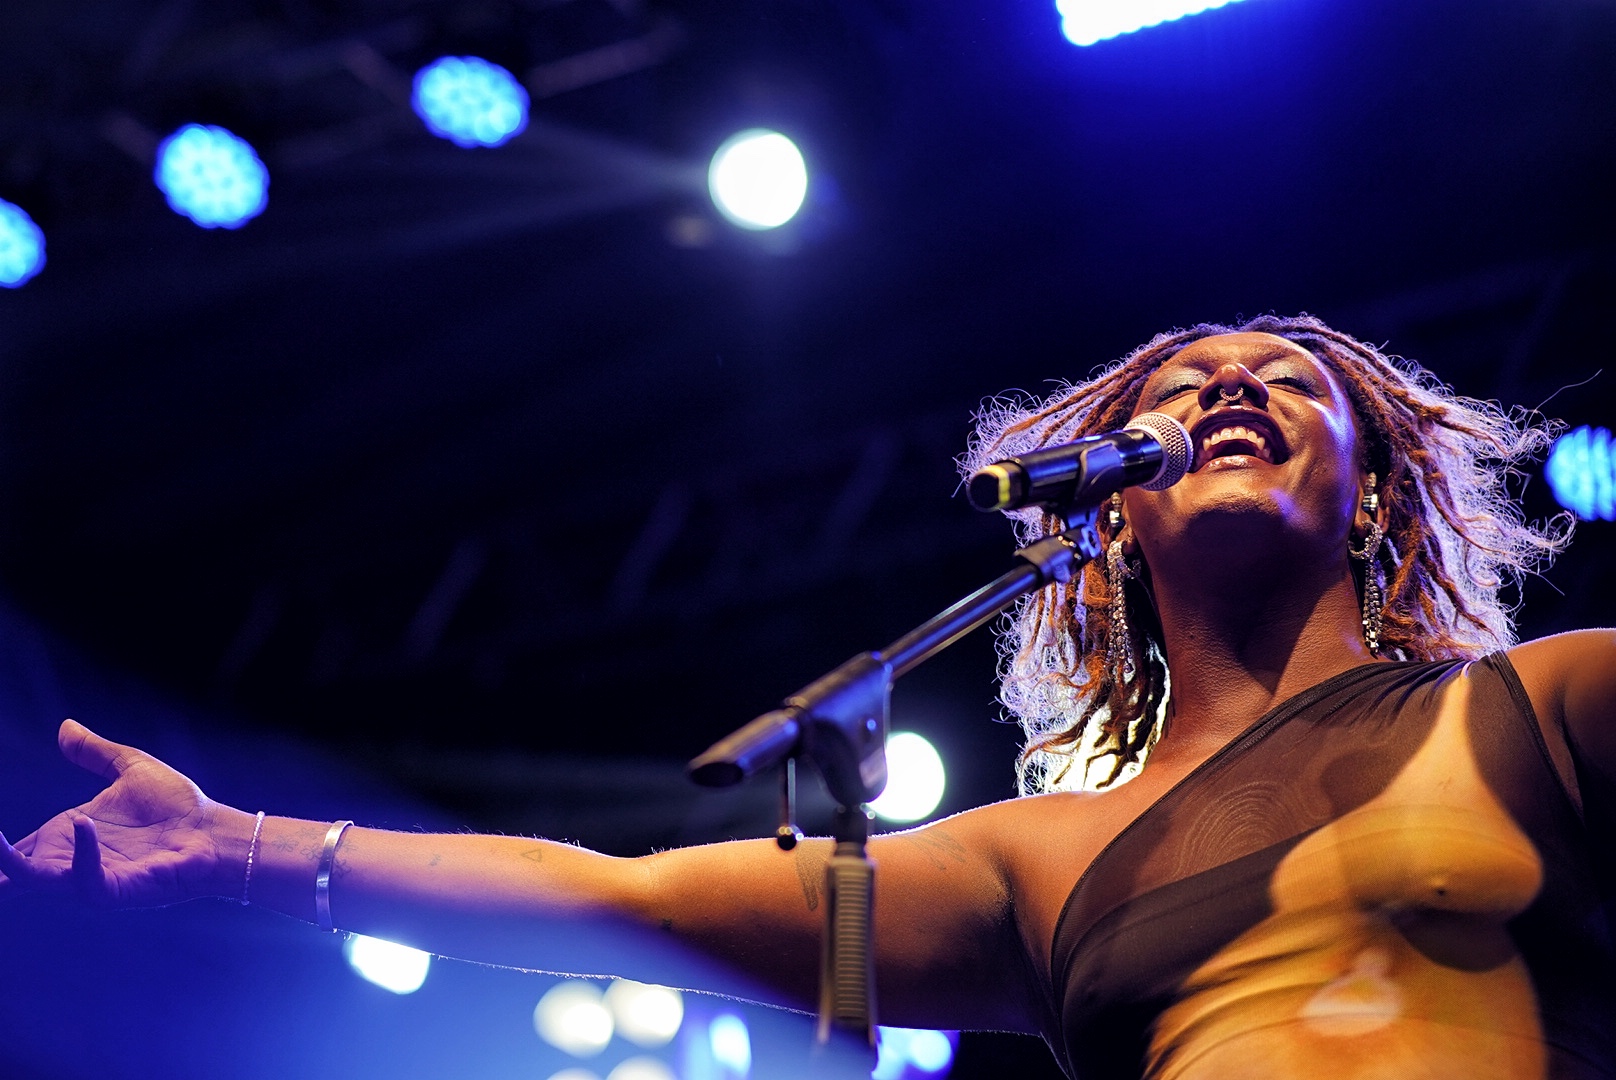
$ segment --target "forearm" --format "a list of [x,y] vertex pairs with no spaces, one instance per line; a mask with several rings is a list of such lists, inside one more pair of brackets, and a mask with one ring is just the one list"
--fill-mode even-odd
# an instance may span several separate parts
[[[642,917],[644,868],[639,861],[613,858],[568,845],[519,837],[402,833],[351,826],[343,833],[335,854],[328,894],[333,924],[339,929],[386,938],[442,954],[491,963],[603,974],[622,966],[623,941],[635,941],[643,953],[646,934],[636,932]],[[254,854],[249,901],[310,922],[316,921],[316,873],[330,823],[267,816]],[[220,822],[220,864],[234,867],[235,881],[243,882],[253,817],[232,810],[228,823]]]

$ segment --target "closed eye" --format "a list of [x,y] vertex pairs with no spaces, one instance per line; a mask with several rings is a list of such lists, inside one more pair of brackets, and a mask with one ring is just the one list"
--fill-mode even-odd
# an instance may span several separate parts
[[1280,376],[1264,380],[1267,386],[1287,386],[1313,397],[1319,396],[1320,389],[1310,381],[1300,377],[1290,376]]
[[1165,388],[1158,390],[1153,397],[1153,404],[1158,405],[1182,393],[1199,390],[1199,386],[1192,382],[1186,381],[1172,384]]

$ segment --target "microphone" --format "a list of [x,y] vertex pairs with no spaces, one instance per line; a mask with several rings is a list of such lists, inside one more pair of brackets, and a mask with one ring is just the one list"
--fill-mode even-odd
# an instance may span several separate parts
[[1132,419],[1123,429],[998,461],[972,474],[967,482],[967,498],[978,511],[1013,510],[1034,504],[1060,509],[1096,506],[1125,487],[1142,486],[1148,490],[1162,490],[1178,482],[1188,471],[1192,456],[1189,434],[1180,422],[1164,414],[1149,411]]

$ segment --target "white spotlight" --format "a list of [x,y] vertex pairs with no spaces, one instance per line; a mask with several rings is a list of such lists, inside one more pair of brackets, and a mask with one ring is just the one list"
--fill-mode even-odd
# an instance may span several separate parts
[[944,1075],[952,1061],[957,1033],[935,1030],[878,1027],[878,1060],[871,1080],[912,1080],[918,1075]]
[[684,1013],[683,998],[679,991],[666,987],[619,979],[613,981],[605,992],[604,1001],[615,1019],[618,1034],[642,1047],[652,1048],[664,1045],[673,1039],[680,1027]]
[[607,1075],[606,1080],[677,1080],[676,1075],[668,1064],[658,1059],[647,1056],[638,1056],[624,1060]]
[[611,1040],[614,1031],[613,1016],[603,1002],[601,991],[592,983],[570,980],[557,984],[544,994],[534,1011],[534,1026],[539,1035],[553,1046],[577,1057],[591,1057],[601,1052]]
[[397,994],[411,994],[422,986],[428,973],[431,958],[428,953],[403,945],[362,935],[352,935],[344,942],[343,951],[351,967],[365,979]]
[[914,822],[931,815],[941,801],[946,785],[945,769],[937,751],[925,738],[912,732],[900,732],[889,736],[886,748],[889,779],[884,792],[870,804],[871,809],[882,818],[896,822]]
[[1107,39],[1224,6],[1235,0],[1056,0],[1056,7],[1062,18],[1062,31],[1065,37],[1075,45],[1088,46]]
[[750,1071],[752,1056],[748,1027],[741,1018],[733,1014],[722,1014],[712,1021],[709,1030],[709,1045],[713,1061],[726,1070],[725,1075],[732,1077],[747,1077]]
[[808,180],[806,166],[801,153],[792,141],[780,133],[761,129],[739,132],[723,143],[713,157],[708,174],[710,192],[716,206],[730,221],[742,227],[755,230],[775,228],[790,220],[798,211],[805,198]]

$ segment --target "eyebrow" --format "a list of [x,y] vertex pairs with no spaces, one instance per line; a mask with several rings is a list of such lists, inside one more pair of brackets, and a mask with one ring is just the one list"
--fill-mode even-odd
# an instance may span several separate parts
[[[1253,372],[1276,362],[1290,360],[1302,363],[1317,362],[1311,353],[1293,351],[1278,345],[1267,346],[1264,352],[1237,360]],[[1147,381],[1153,381],[1176,362],[1183,368],[1209,372],[1229,361],[1214,362],[1213,358],[1182,360],[1184,349],[1165,360],[1147,377]]]

